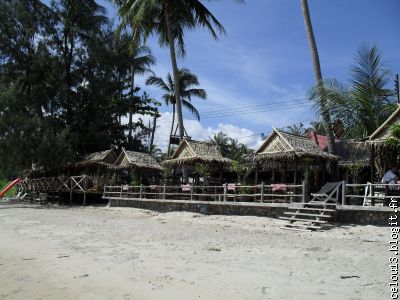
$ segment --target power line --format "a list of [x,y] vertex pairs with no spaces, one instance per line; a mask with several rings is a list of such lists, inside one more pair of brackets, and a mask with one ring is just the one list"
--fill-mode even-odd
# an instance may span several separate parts
[[[267,107],[254,110],[242,111],[235,111],[231,113],[220,114],[218,115],[208,115],[201,118],[201,120],[208,119],[220,118],[229,117],[235,116],[243,114],[255,114],[269,112],[277,111],[288,110],[298,109],[298,107],[293,107],[292,103],[291,105],[287,104],[288,105],[281,105],[280,107],[274,108]],[[172,121],[172,117],[167,117],[169,118],[163,118],[160,122],[160,123],[164,122],[168,122]],[[187,120],[197,120],[196,118],[192,117],[183,117]],[[304,102],[299,104],[304,105]]]
[[[228,108],[217,110],[199,112],[199,114],[205,116],[201,118],[204,118],[214,116],[224,116],[228,113],[251,113],[255,111],[258,111],[266,109],[274,108],[274,106],[283,107],[291,106],[294,104],[309,104],[308,100],[304,98],[300,99],[293,100],[268,103],[260,104],[248,106],[241,106]],[[197,119],[190,115],[183,116],[187,119]],[[174,116],[170,116],[163,119],[172,119]]]

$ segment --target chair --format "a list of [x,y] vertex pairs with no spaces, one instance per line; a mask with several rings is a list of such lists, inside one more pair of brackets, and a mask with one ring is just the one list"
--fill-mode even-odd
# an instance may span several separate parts
[[343,184],[343,182],[328,182],[316,193],[311,193],[312,197],[313,197],[311,201],[309,202],[322,202],[325,204],[332,200],[338,203],[339,197],[339,189]]

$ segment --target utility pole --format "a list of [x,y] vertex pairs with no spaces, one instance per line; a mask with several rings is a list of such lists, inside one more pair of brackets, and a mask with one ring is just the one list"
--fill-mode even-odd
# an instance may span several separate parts
[[397,97],[397,101],[400,105],[400,100],[399,85],[399,74],[396,74],[395,79],[395,96]]

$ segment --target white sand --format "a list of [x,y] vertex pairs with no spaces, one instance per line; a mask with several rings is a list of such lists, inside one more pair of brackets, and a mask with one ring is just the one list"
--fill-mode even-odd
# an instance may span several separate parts
[[[160,213],[128,208],[18,208],[12,205],[1,205],[0,210],[0,299],[209,299],[389,299],[389,289],[387,285],[390,271],[388,265],[388,248],[389,228],[370,226],[343,226],[324,232],[293,232],[280,229],[284,221],[260,217],[218,216],[205,216],[183,212]],[[358,276],[348,278],[342,276]]]

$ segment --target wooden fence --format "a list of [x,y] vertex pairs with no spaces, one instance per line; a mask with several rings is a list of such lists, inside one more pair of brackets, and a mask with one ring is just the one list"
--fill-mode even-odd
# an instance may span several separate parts
[[124,185],[120,186],[104,186],[103,198],[108,199],[148,199],[171,200],[209,201],[214,201],[225,202],[229,201],[234,202],[259,202],[264,203],[279,202],[284,203],[301,202],[305,202],[305,188],[304,183],[300,185],[273,184],[271,185],[259,184],[261,185],[246,186],[231,184],[225,184],[221,186],[195,186],[191,185],[169,186],[165,185],[135,186]]

